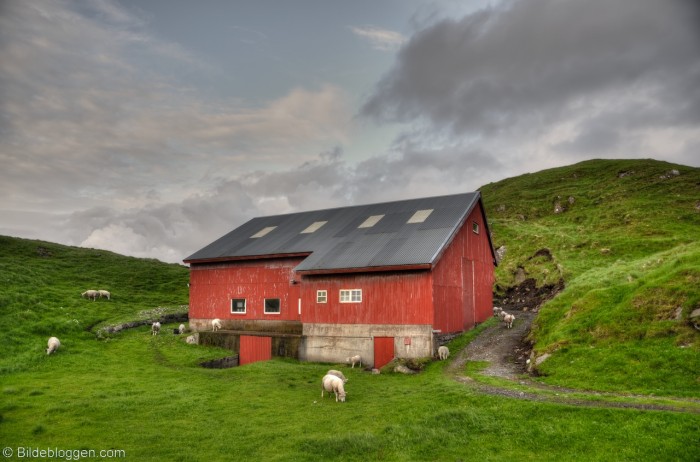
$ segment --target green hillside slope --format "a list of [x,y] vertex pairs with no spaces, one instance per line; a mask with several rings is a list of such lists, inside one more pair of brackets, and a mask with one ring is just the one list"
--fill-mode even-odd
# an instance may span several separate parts
[[537,368],[544,382],[589,389],[700,396],[700,332],[693,329],[688,321],[689,314],[700,306],[700,169],[651,160],[591,160],[574,165],[521,176],[486,185],[481,189],[496,246],[505,246],[505,254],[497,271],[496,291],[502,291],[531,277],[539,287],[563,280],[566,288],[556,298],[545,305],[533,325],[531,336],[537,356],[552,355]]
[[[94,341],[96,328],[102,325],[138,319],[158,318],[167,313],[187,313],[189,269],[181,265],[163,263],[159,261],[126,257],[106,251],[71,247],[51,243],[0,236],[0,321],[4,331],[0,338],[0,372],[20,368],[26,368],[44,358],[36,354],[44,348],[48,337],[73,338]],[[111,300],[103,299],[92,301],[82,298],[80,294],[88,289],[104,289],[111,292]]]

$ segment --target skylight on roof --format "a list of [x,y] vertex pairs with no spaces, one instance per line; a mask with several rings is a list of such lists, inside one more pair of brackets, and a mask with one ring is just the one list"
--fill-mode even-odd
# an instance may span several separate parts
[[308,226],[307,228],[300,232],[300,234],[308,234],[313,233],[327,223],[327,221],[317,221]]
[[381,214],[383,215],[373,215],[368,217],[363,223],[358,226],[358,228],[368,228],[372,227],[382,219],[385,215]]
[[425,209],[423,210],[419,210],[415,212],[407,222],[407,224],[416,223],[423,223],[433,211],[435,209]]
[[276,228],[278,226],[270,226],[262,229],[255,234],[250,237],[252,238],[260,238],[268,234]]

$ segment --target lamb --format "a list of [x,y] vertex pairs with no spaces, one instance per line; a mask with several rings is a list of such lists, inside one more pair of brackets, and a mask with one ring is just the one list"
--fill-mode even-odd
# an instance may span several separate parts
[[100,289],[100,290],[97,291],[99,295],[99,298],[103,298],[104,297],[108,299],[109,300],[111,300],[111,295],[109,291]]
[[321,397],[323,398],[324,391],[331,393],[332,391],[335,395],[336,401],[345,402],[346,394],[344,388],[342,379],[333,375],[325,375],[322,380],[322,390]]
[[515,319],[515,316],[511,314],[506,314],[503,319],[503,322],[505,322],[507,328],[512,328],[513,323]]
[[346,360],[346,362],[352,364],[352,368],[354,368],[355,364],[358,364],[359,362],[359,367],[362,367],[362,359],[360,355],[354,355],[356,356],[348,357]]
[[328,370],[326,374],[327,375],[332,375],[342,379],[343,383],[346,383],[348,379],[346,378],[342,372],[335,370]]
[[222,327],[220,319],[216,318],[212,320],[212,330],[215,331],[219,330]]
[[60,342],[58,338],[56,337],[50,337],[48,340],[48,347],[46,351],[48,356],[49,355],[57,350],[60,346]]
[[84,298],[91,299],[94,301],[99,297],[99,292],[96,290],[88,290],[84,292],[80,295]]
[[493,315],[494,317],[498,317],[503,310],[502,308],[494,306],[493,309]]
[[178,329],[179,333],[179,334],[183,334],[185,331],[185,326],[184,324],[180,324]]
[[440,360],[444,360],[448,358],[450,353],[448,347],[444,346],[440,346],[438,349],[438,356]]
[[158,335],[158,334],[160,331],[161,326],[160,322],[157,321],[152,324],[152,335]]

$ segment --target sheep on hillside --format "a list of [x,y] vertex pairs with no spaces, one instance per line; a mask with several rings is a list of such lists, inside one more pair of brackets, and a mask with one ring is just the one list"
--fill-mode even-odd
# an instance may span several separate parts
[[352,364],[352,368],[354,368],[355,364],[359,364],[359,367],[362,367],[362,359],[360,355],[354,355],[356,356],[349,357],[345,360],[348,364]]
[[160,322],[157,321],[152,324],[152,335],[158,335],[158,334],[160,331],[161,326]]
[[97,291],[99,295],[99,298],[103,298],[104,297],[108,299],[109,300],[111,299],[111,295],[109,291],[100,289],[100,290]]
[[503,322],[505,323],[507,328],[512,328],[513,323],[515,319],[515,316],[511,314],[506,314],[503,318]]
[[48,340],[48,347],[46,351],[48,356],[49,355],[57,350],[60,346],[60,342],[58,338],[56,337],[50,337]]
[[346,393],[344,389],[343,380],[333,375],[325,375],[322,380],[322,391],[321,396],[324,397],[324,391],[331,393],[332,391],[335,395],[336,401],[345,402]]
[[438,349],[438,357],[440,360],[444,360],[448,358],[450,353],[448,347],[444,346],[440,346]]
[[216,318],[212,320],[212,330],[215,331],[220,330],[222,326],[221,323],[220,319]]
[[342,372],[335,370],[328,370],[326,375],[332,375],[342,379],[343,382],[346,383],[348,379],[346,378]]
[[99,297],[99,292],[96,290],[88,290],[84,292],[80,295],[84,298],[91,299],[94,301]]

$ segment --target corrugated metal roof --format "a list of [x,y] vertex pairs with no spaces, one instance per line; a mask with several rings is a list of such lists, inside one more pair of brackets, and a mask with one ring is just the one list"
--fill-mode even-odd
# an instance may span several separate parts
[[[479,192],[347,207],[255,218],[227,234],[186,258],[186,262],[194,263],[208,261],[262,257],[271,255],[309,253],[304,261],[296,267],[297,271],[327,271],[394,266],[434,264],[445,246],[480,199]],[[433,210],[422,223],[407,223],[418,210]],[[358,228],[369,216],[385,215],[371,227]],[[312,233],[302,233],[315,222],[327,222]],[[262,230],[273,227],[265,236],[252,238]]]

